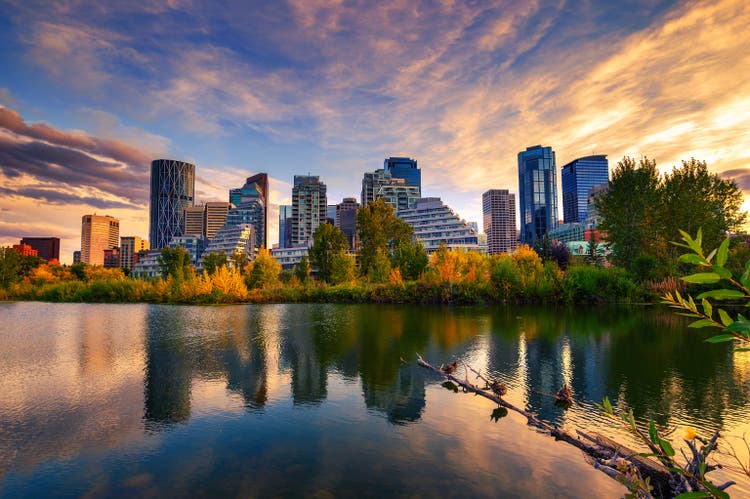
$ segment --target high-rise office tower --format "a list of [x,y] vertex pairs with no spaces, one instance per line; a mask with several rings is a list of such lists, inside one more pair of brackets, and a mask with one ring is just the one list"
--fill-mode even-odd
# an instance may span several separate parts
[[325,223],[327,215],[327,206],[326,185],[320,181],[319,176],[303,176],[295,175],[292,195],[291,246],[306,245],[311,242],[314,232],[320,224]]
[[357,213],[360,205],[357,202],[355,198],[344,198],[342,202],[336,205],[335,225],[344,233],[348,241],[350,249],[355,249],[357,237],[356,231],[357,225]]
[[336,220],[337,205],[327,205],[326,220],[326,222],[331,224],[335,226]]
[[592,188],[608,184],[609,177],[608,172],[608,161],[605,155],[594,155],[576,159],[562,167],[561,174],[564,223],[584,222],[588,215],[588,202],[589,194]]
[[120,266],[129,270],[132,271],[138,260],[137,253],[150,249],[149,242],[137,236],[124,236],[120,238]]
[[268,223],[269,201],[270,194],[268,176],[266,173],[259,173],[247,178],[245,184],[240,188],[230,190],[229,195],[229,201],[238,209],[242,203],[246,203],[245,208],[250,209],[255,212],[259,211],[246,204],[252,202],[258,203],[262,207],[260,219],[251,222],[246,220],[240,223],[252,223],[255,229],[256,241],[257,247],[264,246],[268,246]]
[[159,249],[168,246],[172,237],[182,235],[184,227],[184,216],[186,208],[194,205],[195,166],[186,162],[164,159],[152,161],[151,170],[150,195],[150,224],[149,237],[152,248]]
[[279,205],[279,248],[287,248],[291,246],[291,229],[292,207],[291,205]]
[[226,223],[231,204],[228,202],[206,202],[205,204],[186,208],[184,220],[184,228],[183,235],[187,236],[202,237],[211,240],[222,226]]
[[60,238],[54,237],[25,237],[21,239],[20,243],[29,245],[38,252],[38,256],[48,262],[59,262],[60,248]]
[[365,206],[376,199],[382,198],[397,211],[403,209],[411,208],[420,197],[420,187],[416,185],[409,185],[405,179],[401,178],[395,178],[389,173],[383,169],[379,169],[374,172],[366,172],[363,177],[361,194],[362,206]]
[[119,241],[119,220],[115,218],[107,216],[89,215],[83,215],[82,220],[81,247],[81,262],[91,265],[104,265],[104,250],[118,247]]
[[483,193],[483,228],[487,238],[488,254],[511,253],[517,246],[515,196],[506,189],[492,189]]
[[518,153],[520,224],[521,222],[521,243],[532,245],[548,231],[556,227],[558,222],[557,205],[555,154],[551,147],[544,147],[536,145]]
[[421,172],[417,165],[417,160],[404,157],[391,157],[384,160],[384,171],[388,173],[394,178],[400,178],[405,180],[406,185],[414,186],[418,187],[418,197],[421,197]]

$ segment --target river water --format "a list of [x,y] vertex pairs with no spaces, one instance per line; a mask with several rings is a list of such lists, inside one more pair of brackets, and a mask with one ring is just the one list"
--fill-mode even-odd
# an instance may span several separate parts
[[[676,428],[672,438],[679,447],[685,425],[706,436],[719,427],[739,451],[739,436],[750,431],[750,354],[732,352],[730,345],[704,343],[711,331],[687,329],[685,321],[666,310],[601,307],[579,309],[299,304],[197,307],[152,305],[45,304],[0,302],[0,497],[186,497],[221,496],[366,497],[620,497],[626,489],[588,465],[580,451],[533,430],[516,414],[494,420],[491,401],[443,388],[442,380],[414,364],[417,351],[434,364],[460,359],[508,385],[507,399],[553,424],[605,433],[635,445],[592,406],[606,395],[620,408],[632,407],[641,422],[652,418],[665,428]],[[567,382],[577,401],[568,411],[556,407],[548,395]],[[734,497],[750,496],[750,483],[742,481],[730,491]],[[723,470],[715,479],[738,476]]]

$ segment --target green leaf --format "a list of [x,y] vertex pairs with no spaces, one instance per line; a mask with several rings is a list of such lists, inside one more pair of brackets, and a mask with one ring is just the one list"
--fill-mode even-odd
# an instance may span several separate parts
[[656,444],[657,442],[658,434],[656,430],[654,421],[652,419],[649,424],[649,437],[652,443]]
[[[745,320],[739,319],[726,327],[725,331],[737,333],[743,334],[742,335],[747,337],[750,332],[750,324]],[[742,316],[738,314],[738,318]]]
[[695,499],[710,498],[713,496],[709,492],[703,491],[692,491],[690,492],[686,492],[678,495],[675,499]]
[[713,321],[706,319],[700,319],[702,320],[695,321],[691,323],[688,327],[693,328],[700,328],[713,326],[715,325]]
[[684,254],[680,256],[678,260],[683,263],[695,265],[707,265],[708,263],[705,258],[701,257],[701,256],[694,253],[687,253],[689,254]]
[[603,400],[603,405],[605,412],[609,414],[613,414],[613,411],[612,406],[607,396],[605,396]]
[[703,284],[710,284],[718,282],[720,280],[720,276],[714,272],[708,272],[706,273],[698,273],[687,276],[681,278],[684,282]]
[[746,352],[750,351],[750,348],[744,347],[742,348],[736,348],[735,347],[734,352]]
[[725,289],[717,289],[702,293],[696,297],[699,299],[709,298],[718,300],[735,299],[740,299],[745,297],[745,294],[741,291],[737,290]]
[[709,481],[702,481],[701,484],[708,488],[713,495],[715,497],[719,499],[728,499],[730,498],[729,494],[719,489]]
[[727,312],[722,309],[718,309],[718,312],[721,322],[725,327],[730,325],[734,322]]
[[727,260],[728,254],[729,245],[730,241],[728,237],[721,243],[720,248],[718,248],[716,264],[720,266],[724,266]]
[[675,452],[670,442],[666,440],[663,439],[659,439],[659,444],[662,449],[667,456],[671,457],[675,455]]
[[706,258],[707,261],[710,262],[712,262],[711,261],[715,255],[717,250],[715,249],[713,250],[712,250]]
[[731,279],[732,275],[730,271],[721,266],[717,265],[713,265],[712,268],[721,278],[726,279]]
[[703,300],[702,298],[702,305],[704,312],[706,316],[711,317],[713,313],[713,311],[712,306],[708,300],[704,298]]
[[717,343],[731,341],[737,338],[733,335],[729,334],[723,334],[721,335],[716,335],[709,338],[705,340],[706,342],[713,343]]

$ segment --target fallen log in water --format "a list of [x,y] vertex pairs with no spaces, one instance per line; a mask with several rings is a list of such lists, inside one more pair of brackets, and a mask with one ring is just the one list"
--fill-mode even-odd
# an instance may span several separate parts
[[528,424],[536,427],[552,436],[557,440],[561,440],[579,449],[592,459],[593,466],[613,478],[629,486],[633,478],[627,469],[635,469],[643,479],[647,478],[653,488],[651,492],[655,497],[671,498],[677,495],[672,486],[673,476],[661,463],[642,457],[635,452],[601,435],[589,435],[579,431],[577,432],[583,439],[543,421],[531,413],[508,402],[496,394],[481,388],[468,380],[468,369],[473,372],[490,387],[493,383],[471,367],[465,365],[467,376],[462,380],[456,376],[457,372],[455,362],[443,369],[434,367],[417,354],[417,364],[461,386],[465,390],[484,397],[507,409],[522,415],[527,419]]

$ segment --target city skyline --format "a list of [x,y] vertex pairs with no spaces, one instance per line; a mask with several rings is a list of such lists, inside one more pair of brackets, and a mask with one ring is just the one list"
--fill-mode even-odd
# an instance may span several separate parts
[[148,237],[148,167],[155,158],[172,158],[196,164],[196,202],[226,200],[227,191],[254,173],[267,172],[270,177],[269,241],[277,242],[278,204],[290,204],[294,174],[316,174],[327,186],[330,205],[358,195],[362,173],[377,170],[384,158],[402,156],[420,161],[423,197],[439,196],[467,221],[482,220],[481,193],[491,188],[518,192],[516,154],[532,144],[547,144],[556,151],[558,166],[591,154],[607,154],[611,171],[623,155],[654,157],[663,172],[691,157],[708,161],[710,170],[734,178],[746,195],[750,190],[750,151],[746,146],[750,130],[750,81],[726,77],[726,68],[739,75],[750,72],[749,35],[750,8],[742,2],[649,2],[615,6],[603,2],[580,5],[529,3],[517,8],[490,1],[474,7],[460,2],[419,4],[397,2],[369,5],[303,2],[217,9],[208,4],[145,4],[138,7],[105,2],[91,6],[9,1],[0,10],[0,61],[8,71],[0,83],[0,244],[10,245],[27,236],[61,237],[61,261],[68,263],[80,237],[80,216],[90,213],[108,214],[121,220],[122,235]]

